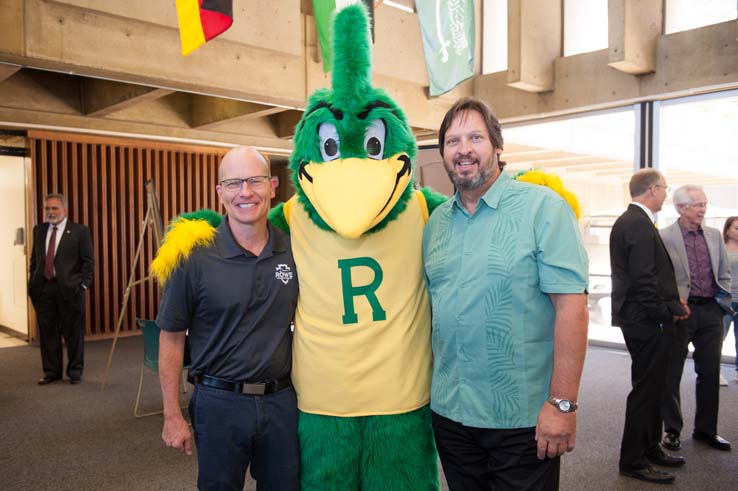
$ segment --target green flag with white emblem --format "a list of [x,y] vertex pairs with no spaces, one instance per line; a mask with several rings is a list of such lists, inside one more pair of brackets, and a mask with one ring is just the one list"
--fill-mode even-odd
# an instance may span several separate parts
[[474,64],[475,32],[474,0],[419,0],[416,4],[422,35],[425,57],[430,83],[430,96],[437,96],[450,91],[461,82],[473,76]]

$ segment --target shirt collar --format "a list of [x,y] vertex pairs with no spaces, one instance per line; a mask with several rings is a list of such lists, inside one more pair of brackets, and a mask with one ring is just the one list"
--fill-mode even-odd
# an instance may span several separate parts
[[[252,253],[246,250],[238,244],[232,233],[228,224],[228,216],[224,215],[222,220],[216,231],[218,238],[216,242],[216,246],[220,255],[225,258],[231,258],[243,255],[254,257]],[[262,251],[261,256],[267,257],[276,252],[284,252],[286,249],[286,237],[275,229],[270,222],[267,222],[267,226],[269,238],[267,243]]]
[[703,234],[703,230],[700,224],[696,230],[690,230],[686,228],[682,225],[681,221],[677,220],[677,222],[681,231],[683,237],[684,236],[685,236],[689,234],[689,233],[693,233],[698,235]]
[[[513,179],[503,170],[501,170],[497,178],[489,189],[481,196],[480,201],[485,203],[489,207],[495,209],[499,206],[500,200]],[[454,196],[454,201],[457,207],[465,212],[466,212],[462,202],[458,190]]]
[[642,204],[637,202],[631,202],[630,204],[638,207],[642,209],[647,215],[651,221],[651,222],[655,223],[655,215],[649,208]]
[[49,222],[48,223],[49,227],[48,228],[48,232],[51,233],[53,229],[54,226],[56,226],[58,232],[61,233],[66,227],[67,222],[69,217],[65,217],[61,222],[55,225]]

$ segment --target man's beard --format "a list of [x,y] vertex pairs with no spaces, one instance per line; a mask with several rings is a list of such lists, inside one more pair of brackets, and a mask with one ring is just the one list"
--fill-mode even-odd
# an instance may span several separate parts
[[460,177],[456,172],[455,167],[451,170],[447,170],[449,177],[457,189],[467,191],[476,189],[488,182],[493,175],[495,170],[495,166],[493,162],[489,162],[488,165],[483,165],[479,164],[479,169],[477,174],[471,177]]

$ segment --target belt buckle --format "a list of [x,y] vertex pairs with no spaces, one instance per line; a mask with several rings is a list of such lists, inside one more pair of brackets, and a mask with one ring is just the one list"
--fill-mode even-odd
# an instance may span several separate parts
[[255,395],[263,395],[269,393],[266,389],[267,385],[265,384],[258,384],[243,383],[241,386],[240,391],[242,394]]

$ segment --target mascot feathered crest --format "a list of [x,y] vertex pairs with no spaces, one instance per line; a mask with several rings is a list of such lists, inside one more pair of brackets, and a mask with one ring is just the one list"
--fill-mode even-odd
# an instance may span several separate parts
[[356,238],[367,232],[378,232],[404,210],[412,192],[412,163],[416,153],[415,140],[403,112],[384,90],[372,87],[370,77],[371,71],[369,30],[367,17],[362,6],[357,5],[338,11],[334,25],[334,46],[335,58],[332,89],[319,89],[309,99],[305,113],[297,128],[294,151],[290,160],[293,180],[300,204],[304,206],[315,223],[325,230],[332,230],[347,238]]

